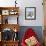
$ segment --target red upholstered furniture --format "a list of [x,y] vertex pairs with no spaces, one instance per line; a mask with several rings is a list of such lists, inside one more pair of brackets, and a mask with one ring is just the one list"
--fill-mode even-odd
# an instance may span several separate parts
[[[23,46],[27,46],[25,42],[25,39],[29,39],[28,38],[33,36],[37,39],[37,35],[36,34],[33,30],[33,29],[30,28],[28,29],[27,30],[25,33],[23,38],[22,39],[21,45]],[[37,40],[38,42],[37,43],[35,46],[41,46],[40,42]]]

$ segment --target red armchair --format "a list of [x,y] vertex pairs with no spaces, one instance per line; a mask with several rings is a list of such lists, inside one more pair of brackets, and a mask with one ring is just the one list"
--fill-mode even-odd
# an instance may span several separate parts
[[[37,40],[37,36],[35,32],[34,33],[33,29],[30,28],[28,29],[27,30],[25,33],[24,37],[22,39],[21,46],[34,46],[41,46],[40,42]],[[32,44],[32,45],[31,44],[31,42],[28,41],[32,41]],[[36,44],[33,45],[34,42]],[[31,40],[35,39],[34,40],[34,41]],[[28,45],[29,42],[30,45]]]

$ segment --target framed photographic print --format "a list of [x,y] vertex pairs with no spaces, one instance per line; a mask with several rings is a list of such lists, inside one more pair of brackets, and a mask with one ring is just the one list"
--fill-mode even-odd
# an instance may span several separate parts
[[2,10],[2,15],[9,15],[9,10]]
[[36,8],[34,7],[26,7],[25,10],[25,19],[28,20],[35,20],[36,18]]

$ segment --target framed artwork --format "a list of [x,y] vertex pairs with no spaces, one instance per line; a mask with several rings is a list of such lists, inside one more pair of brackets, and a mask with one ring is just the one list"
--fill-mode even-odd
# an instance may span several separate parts
[[16,15],[18,12],[14,10],[10,10],[9,13],[11,15]]
[[25,10],[25,20],[35,20],[36,18],[36,7],[26,7]]
[[2,15],[9,15],[9,10],[2,10]]

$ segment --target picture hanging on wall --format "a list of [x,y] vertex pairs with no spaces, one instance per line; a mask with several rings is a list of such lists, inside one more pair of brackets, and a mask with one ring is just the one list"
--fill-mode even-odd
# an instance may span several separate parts
[[36,20],[36,7],[26,7],[25,10],[25,20]]

